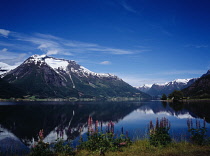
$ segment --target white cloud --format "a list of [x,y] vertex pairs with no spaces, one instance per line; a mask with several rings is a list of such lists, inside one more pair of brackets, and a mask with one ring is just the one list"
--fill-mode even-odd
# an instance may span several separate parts
[[5,36],[3,37],[8,37],[8,36],[10,32],[10,31],[4,29],[0,29],[0,35]]
[[125,50],[121,49],[110,48],[99,46],[92,48],[87,48],[87,50],[95,52],[102,52],[112,54],[119,55],[131,54],[135,53],[129,50]]
[[0,61],[6,63],[10,65],[20,64],[20,62],[23,62],[28,56],[28,54],[26,53],[19,53],[11,52],[7,50],[6,52],[2,52],[2,49],[0,52]]
[[8,50],[7,48],[4,48],[0,51],[5,52],[9,51]]
[[48,50],[46,54],[49,55],[55,55],[59,53],[59,50],[55,49],[51,50]]
[[104,62],[100,62],[100,64],[104,65],[108,65],[112,63],[109,61],[102,61]]

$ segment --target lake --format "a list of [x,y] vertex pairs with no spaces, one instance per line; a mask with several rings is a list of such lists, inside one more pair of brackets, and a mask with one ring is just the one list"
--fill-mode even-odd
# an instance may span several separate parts
[[[189,140],[189,135],[187,125],[187,119],[192,119],[195,125],[196,120],[201,122],[201,127],[203,124],[203,120],[204,116],[207,122],[206,126],[208,130],[210,129],[210,102],[171,103],[170,103],[158,101],[147,101],[143,102],[0,102],[0,151],[10,153],[14,152],[19,154],[30,151],[29,149],[37,139],[39,130],[43,129],[45,138],[44,141],[49,142],[54,142],[58,137],[62,137],[65,140],[73,140],[74,147],[77,143],[80,133],[80,129],[82,128],[81,134],[84,138],[87,131],[87,121],[89,116],[92,116],[94,122],[97,120],[103,123],[103,130],[106,130],[108,122],[114,122],[115,133],[120,135],[123,126],[124,133],[127,131],[131,140],[140,139],[147,137],[148,125],[151,120],[155,123],[156,119],[159,118],[165,117],[170,121],[171,125],[170,134],[172,138],[178,141],[183,140]],[[210,132],[207,130],[207,135],[210,136]]]

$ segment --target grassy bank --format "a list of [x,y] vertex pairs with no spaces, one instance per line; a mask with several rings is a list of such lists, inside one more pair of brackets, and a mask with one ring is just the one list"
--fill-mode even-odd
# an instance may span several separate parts
[[[128,147],[124,147],[121,151],[111,152],[109,152],[109,151],[105,153],[105,156],[187,156],[209,156],[210,154],[210,146],[201,146],[193,144],[188,142],[172,143],[166,146],[167,147],[159,146],[157,147],[150,145],[149,140],[139,140],[135,142]],[[98,156],[101,154],[98,152],[90,152],[86,150],[76,151],[76,155],[81,156],[87,155],[94,156]]]

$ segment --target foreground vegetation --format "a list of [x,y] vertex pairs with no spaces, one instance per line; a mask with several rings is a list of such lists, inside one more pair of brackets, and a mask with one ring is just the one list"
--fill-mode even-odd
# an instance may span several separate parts
[[206,123],[204,118],[203,123],[201,123],[197,119],[193,126],[193,122],[190,118],[187,121],[188,130],[190,134],[190,138],[189,142],[185,141],[181,142],[176,142],[172,140],[169,134],[170,127],[170,123],[167,118],[157,119],[155,123],[150,122],[148,127],[148,131],[149,139],[139,140],[132,142],[128,136],[128,132],[124,132],[123,127],[121,130],[121,135],[114,134],[114,123],[110,121],[104,131],[101,123],[97,121],[94,124],[91,117],[89,117],[88,122],[88,127],[87,140],[83,141],[82,135],[80,138],[79,145],[75,148],[71,148],[71,142],[66,142],[61,139],[56,140],[55,144],[49,144],[44,142],[43,130],[40,130],[39,135],[39,142],[33,146],[29,155],[33,156],[37,156],[54,155],[59,156],[76,155],[81,156],[86,155],[95,156],[100,155],[113,156],[118,155],[127,156],[131,155],[136,156],[142,155],[147,156],[182,156],[186,155],[190,156],[203,155],[210,155],[210,141],[206,134]]
[[[187,142],[178,142],[180,143],[173,142],[170,144],[166,146],[158,146],[156,147],[151,145],[149,141],[150,140],[140,140],[136,141],[128,147],[124,147],[120,150],[122,151],[109,151],[104,155],[109,156],[141,156],[187,156],[206,156],[210,155],[210,146],[206,145],[202,146],[195,144],[194,144]],[[89,155],[99,156],[101,154],[97,152],[91,152],[87,150],[76,151],[76,155],[80,156]]]

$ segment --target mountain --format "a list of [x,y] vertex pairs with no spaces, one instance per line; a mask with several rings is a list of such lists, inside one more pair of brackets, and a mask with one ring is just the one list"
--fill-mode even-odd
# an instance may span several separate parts
[[142,97],[149,98],[149,95],[146,94],[139,91],[125,82],[121,79],[116,76],[111,74],[95,73],[78,64],[74,61],[62,59],[55,58],[44,55],[33,55],[26,60],[19,66],[3,75],[3,79],[11,84],[23,89],[27,95],[35,96],[41,98],[47,98],[51,97],[54,98],[85,97],[133,97],[137,93],[141,93]]
[[153,85],[147,84],[142,85],[144,86],[136,87],[136,88],[141,91],[146,93],[152,86]]
[[188,87],[182,90],[182,91],[186,97],[197,98],[210,98],[210,70],[208,70],[206,74],[204,74],[192,84]]
[[2,75],[13,69],[17,67],[18,66],[12,66],[2,62],[0,62],[0,75]]
[[177,79],[173,81],[163,84],[153,84],[150,88],[148,87],[145,89],[140,88],[141,91],[145,90],[145,94],[146,93],[152,96],[159,97],[163,95],[161,94],[165,94],[167,95],[174,91],[175,90],[180,90],[189,86],[195,82],[197,80],[194,78],[192,79]]

